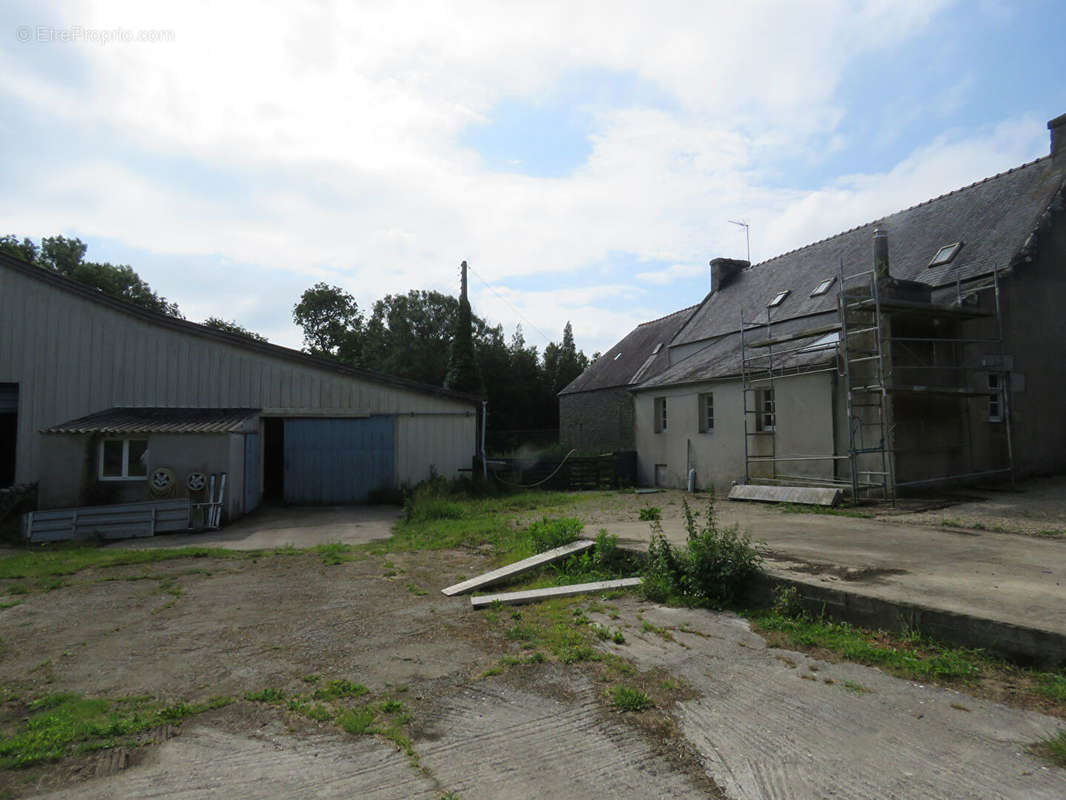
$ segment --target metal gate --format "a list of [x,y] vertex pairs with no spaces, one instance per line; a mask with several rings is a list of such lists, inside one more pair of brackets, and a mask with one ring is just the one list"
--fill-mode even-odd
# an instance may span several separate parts
[[306,418],[284,419],[284,501],[293,504],[346,504],[367,502],[370,490],[395,487],[395,421],[393,416],[377,416],[366,418],[320,419]]

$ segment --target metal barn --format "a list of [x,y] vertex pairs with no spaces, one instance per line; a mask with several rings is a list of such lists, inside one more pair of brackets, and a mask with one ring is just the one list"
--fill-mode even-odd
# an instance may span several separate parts
[[0,254],[0,485],[38,482],[38,505],[44,509],[189,497],[194,502],[207,499],[209,476],[227,476],[222,510],[228,520],[249,512],[265,499],[292,504],[342,504],[366,502],[372,492],[420,482],[434,471],[449,478],[470,467],[477,449],[478,398],[376,373],[348,368],[324,359],[144,310],[22,261]]

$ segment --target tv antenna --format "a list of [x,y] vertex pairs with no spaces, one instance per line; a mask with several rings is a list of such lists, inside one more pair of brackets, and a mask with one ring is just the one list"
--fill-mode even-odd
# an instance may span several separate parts
[[747,260],[749,265],[751,264],[750,249],[750,227],[748,222],[742,221],[729,220],[730,223],[739,226],[745,229]]

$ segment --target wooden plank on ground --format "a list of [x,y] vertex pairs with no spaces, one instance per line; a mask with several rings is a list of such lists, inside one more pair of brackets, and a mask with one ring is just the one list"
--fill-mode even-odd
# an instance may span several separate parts
[[564,546],[547,551],[477,576],[457,584],[442,589],[442,594],[449,596],[461,594],[485,587],[522,573],[584,551],[594,546],[594,542],[586,540],[581,540]]
[[477,596],[471,598],[472,607],[476,609],[487,607],[497,602],[513,605],[535,602],[546,599],[572,596],[616,589],[632,588],[641,585],[642,578],[637,577],[542,589]]

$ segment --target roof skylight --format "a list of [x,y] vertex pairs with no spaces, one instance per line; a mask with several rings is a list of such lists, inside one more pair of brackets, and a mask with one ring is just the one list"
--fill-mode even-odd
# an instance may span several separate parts
[[778,307],[790,293],[790,290],[785,290],[776,294],[767,305],[768,308]]
[[950,262],[957,254],[961,248],[963,243],[961,241],[941,247],[927,266],[931,268],[944,265]]
[[617,352],[613,359],[613,360],[617,360],[622,356],[622,352],[620,351],[618,352]]
[[830,277],[820,282],[810,294],[810,297],[820,296],[826,294],[835,281],[835,277]]

